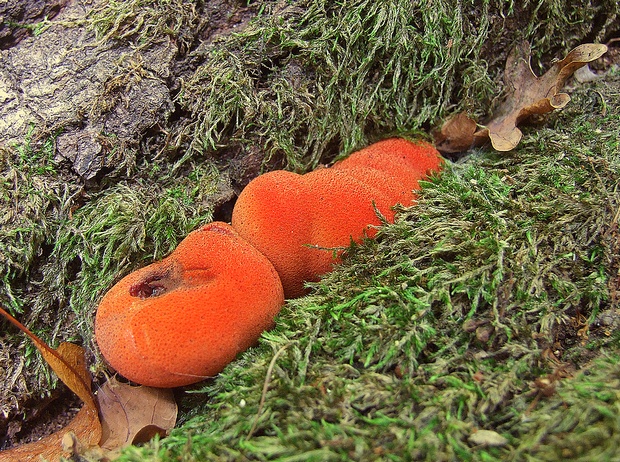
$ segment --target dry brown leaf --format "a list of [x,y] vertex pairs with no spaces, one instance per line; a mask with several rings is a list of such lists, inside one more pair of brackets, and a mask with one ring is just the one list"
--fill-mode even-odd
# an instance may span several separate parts
[[51,348],[7,312],[0,307],[0,314],[22,331],[31,339],[46,361],[63,382],[84,401],[84,405],[72,421],[64,428],[38,441],[0,452],[0,462],[27,461],[40,461],[42,456],[45,460],[58,460],[63,455],[62,440],[64,435],[68,432],[72,432],[83,447],[97,446],[101,438],[101,425],[99,421],[96,401],[91,389],[91,379],[87,369],[83,348],[67,342],[63,343],[55,350]]
[[435,131],[433,134],[436,148],[443,153],[456,153],[466,151],[471,148],[474,143],[474,134],[477,128],[476,121],[471,118],[465,113],[461,112],[447,119],[442,126],[440,130]]
[[71,422],[66,427],[35,442],[30,443],[15,447],[5,451],[0,451],[0,462],[40,462],[41,460],[52,461],[58,461],[62,457],[69,457],[71,454],[65,452],[62,444],[64,436],[70,432],[74,434],[79,443],[83,447],[89,447],[94,446],[99,442],[101,431],[97,409],[84,405]]
[[523,133],[516,126],[531,115],[544,114],[563,107],[570,101],[569,94],[559,92],[570,76],[588,63],[600,57],[607,51],[607,46],[600,44],[584,44],[575,48],[562,60],[555,63],[552,68],[541,77],[537,77],[533,72],[530,65],[530,46],[526,41],[513,49],[507,60],[504,78],[507,93],[503,102],[483,129],[476,131],[476,122],[464,113],[459,113],[449,118],[442,126],[440,130],[434,132],[435,144],[438,150],[444,153],[454,153],[466,151],[472,147],[482,145],[488,137],[497,151],[509,151],[518,145]]
[[101,443],[102,449],[111,451],[124,446],[149,441],[156,433],[162,436],[175,426],[177,414],[177,406],[171,390],[140,386],[133,386],[119,382],[114,377],[105,383],[97,393],[101,416],[103,433]]
[[557,62],[543,76],[538,77],[533,73],[530,63],[530,46],[528,42],[524,42],[515,47],[507,59],[504,78],[505,85],[507,92],[506,98],[495,113],[493,117],[477,135],[487,134],[494,148],[499,151],[508,151],[516,147],[523,135],[517,126],[520,122],[531,115],[547,113],[565,106],[570,100],[570,96],[560,91],[569,77],[579,68],[603,55],[608,50],[604,44],[583,44],[574,49],[563,59]]
[[22,462],[46,460],[55,461],[61,458],[91,453],[106,458],[107,454],[103,451],[114,451],[124,446],[148,441],[157,434],[163,436],[176,424],[177,407],[171,390],[146,387],[134,387],[111,379],[106,382],[95,396],[92,392],[90,375],[87,369],[83,348],[67,342],[63,343],[55,350],[51,348],[7,312],[0,307],[0,314],[22,331],[31,339],[46,361],[64,383],[84,401],[84,405],[71,422],[61,430],[35,442],[0,452],[0,462]]

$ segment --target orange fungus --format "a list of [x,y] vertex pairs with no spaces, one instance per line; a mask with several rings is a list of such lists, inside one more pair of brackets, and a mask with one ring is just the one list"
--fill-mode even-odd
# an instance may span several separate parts
[[365,236],[373,237],[380,222],[377,216],[377,210],[390,222],[395,218],[392,208],[397,202],[407,206],[415,199],[414,190],[419,188],[419,180],[426,178],[430,173],[441,169],[442,159],[437,151],[429,143],[408,141],[400,138],[392,138],[370,145],[328,168],[319,169],[304,175],[300,175],[285,171],[275,171],[257,177],[242,191],[233,210],[232,225],[238,233],[271,261],[280,276],[286,298],[304,295],[304,281],[316,281],[319,276],[331,270],[334,263],[338,261],[339,250],[348,246],[352,240],[358,242]]
[[103,355],[112,367],[128,379],[145,385],[157,387],[172,387],[190,384],[217,374],[240,353],[256,342],[262,332],[272,327],[273,321],[284,302],[283,290],[279,277],[269,260],[243,239],[227,224],[215,221],[189,234],[167,258],[131,273],[116,284],[103,298],[98,308],[95,324],[96,340]]
[[190,384],[217,374],[242,351],[254,344],[263,331],[270,328],[286,297],[292,298],[304,294],[304,281],[317,281],[319,276],[329,271],[352,240],[358,242],[366,236],[373,237],[380,222],[377,211],[389,221],[394,219],[393,207],[396,203],[411,204],[420,180],[441,169],[442,158],[430,144],[394,138],[376,143],[355,153],[332,166],[301,175],[285,171],[274,171],[260,176],[251,182],[240,195],[233,211],[232,226],[219,222],[211,223],[189,234],[167,258],[131,273],[116,284],[102,299],[96,315],[95,334],[101,352],[113,368],[132,381],[155,387],[172,387]]

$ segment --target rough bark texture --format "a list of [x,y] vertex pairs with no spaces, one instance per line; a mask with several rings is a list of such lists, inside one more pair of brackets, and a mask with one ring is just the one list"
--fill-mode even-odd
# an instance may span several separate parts
[[[70,161],[76,173],[85,179],[91,179],[105,166],[103,152],[105,142],[101,137],[116,137],[119,141],[135,146],[149,128],[159,123],[165,124],[173,108],[169,90],[166,84],[177,48],[170,40],[145,50],[132,49],[114,42],[98,46],[94,34],[75,24],[69,27],[53,26],[42,36],[25,38],[17,45],[3,51],[0,63],[0,90],[3,106],[0,116],[0,143],[22,143],[30,126],[44,127],[52,131],[62,129],[63,133],[57,139],[57,155]],[[56,23],[75,23],[84,17],[88,10],[75,1],[63,7],[55,19]],[[118,76],[119,65],[126,69],[126,75]]]

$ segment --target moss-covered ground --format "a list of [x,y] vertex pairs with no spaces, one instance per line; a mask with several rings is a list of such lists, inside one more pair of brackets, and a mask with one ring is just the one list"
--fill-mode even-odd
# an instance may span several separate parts
[[[396,223],[382,228],[377,239],[351,249],[344,263],[317,285],[312,295],[287,303],[274,330],[264,335],[260,346],[246,353],[186,403],[186,421],[166,439],[143,448],[128,450],[121,460],[247,460],[616,460],[620,434],[620,314],[616,290],[618,285],[620,186],[619,115],[620,81],[617,77],[573,92],[574,104],[543,127],[529,130],[521,146],[513,152],[500,155],[481,150],[448,167],[441,177],[426,184],[417,206],[403,208]],[[480,429],[496,431],[507,440],[498,448],[468,440]]]
[[[315,286],[310,296],[287,302],[273,330],[209,384],[179,393],[183,417],[168,438],[125,451],[120,460],[559,460],[615,460],[620,438],[620,313],[618,304],[620,189],[620,79],[613,69],[602,81],[577,86],[568,107],[526,132],[517,150],[500,155],[485,149],[474,150],[426,184],[416,206],[401,209],[396,223],[382,227],[376,239],[351,248],[342,265]],[[525,37],[533,43],[536,70],[579,43],[611,38],[620,11],[616,2],[603,2],[597,9],[563,2],[437,2],[433,3],[387,2],[236,2],[253,16],[239,33],[225,33],[200,44],[202,2],[137,1],[106,2],[87,19],[102,41],[121,40],[145,47],[162,36],[177,40],[187,74],[172,81],[176,111],[164,131],[129,149],[111,138],[110,158],[118,159],[118,168],[102,172],[95,183],[84,184],[54,153],[54,136],[35,126],[22,143],[0,149],[0,302],[53,346],[64,339],[85,344],[99,379],[103,366],[92,337],[92,321],[98,298],[122,275],[170,252],[185,234],[213,217],[219,181],[228,166],[226,152],[262,152],[264,169],[278,166],[303,172],[374,140],[393,134],[412,135],[428,130],[451,111],[466,110],[480,118],[490,113],[494,96],[500,94],[502,66],[512,42]],[[27,342],[3,325],[0,367],[5,382],[0,401],[4,415],[18,416],[25,398],[47,396],[55,381]],[[504,437],[498,442],[474,439],[477,430],[491,430]]]

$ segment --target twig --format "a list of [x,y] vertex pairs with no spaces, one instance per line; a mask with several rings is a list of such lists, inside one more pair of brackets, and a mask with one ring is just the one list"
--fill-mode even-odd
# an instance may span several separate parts
[[263,409],[269,385],[271,380],[271,376],[277,360],[280,355],[294,342],[289,342],[284,345],[276,352],[271,361],[268,367],[262,391],[262,393],[257,412],[252,426],[248,434],[247,439],[251,438],[256,429],[260,415]]

